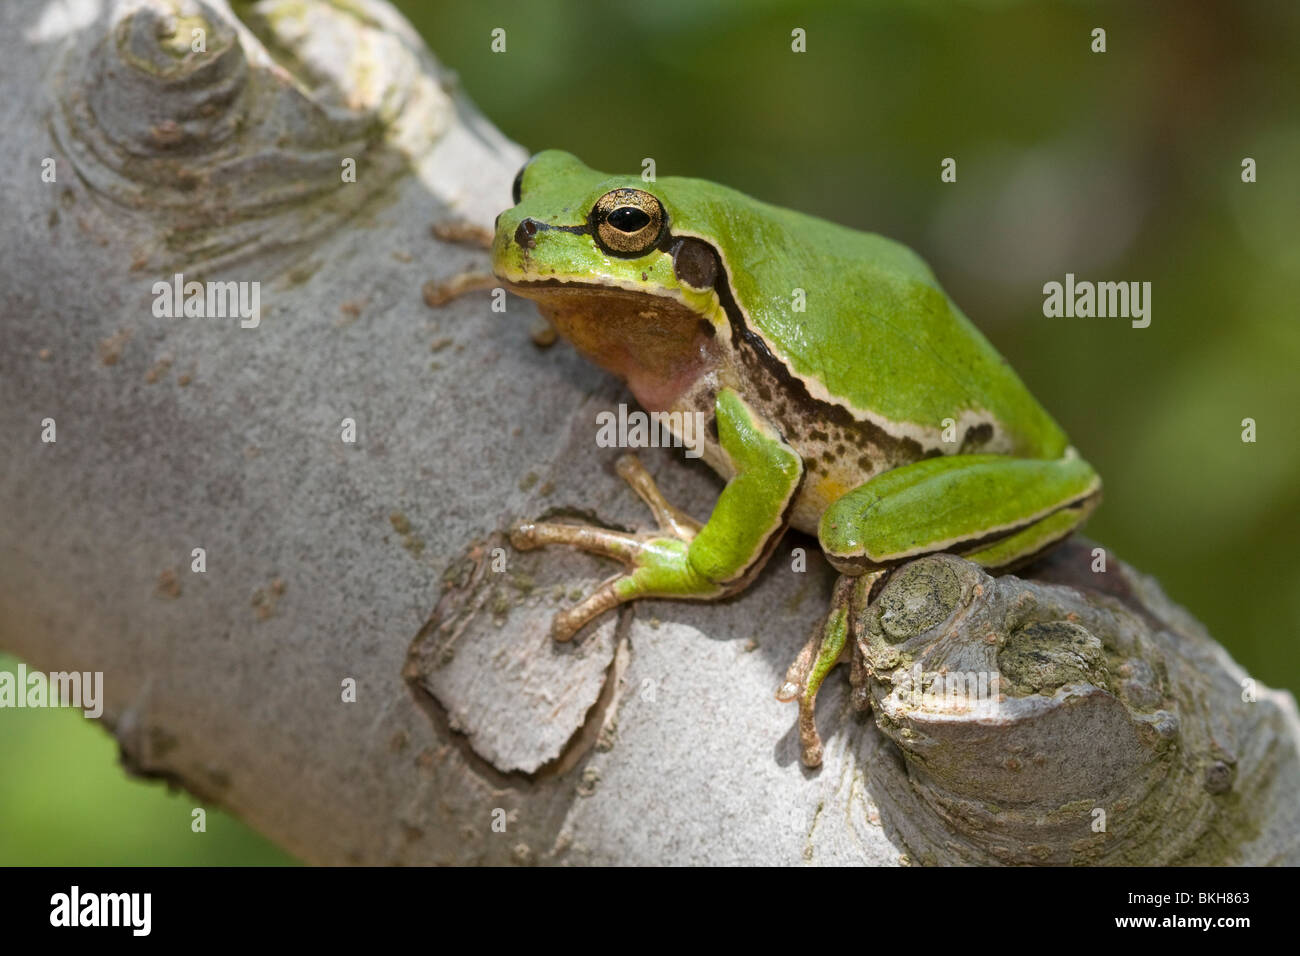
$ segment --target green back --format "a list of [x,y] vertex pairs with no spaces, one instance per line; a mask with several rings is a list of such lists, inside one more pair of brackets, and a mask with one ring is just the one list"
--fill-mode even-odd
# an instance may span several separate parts
[[[1068,443],[1065,435],[1025,387],[1013,370],[940,288],[928,266],[908,248],[896,242],[760,202],[738,192],[699,180],[666,178],[648,188],[662,199],[672,218],[674,232],[697,231],[721,250],[738,298],[775,353],[801,377],[818,379],[834,397],[893,420],[937,427],[942,420],[966,410],[986,410],[994,415],[1013,438],[1018,454],[1056,458]],[[791,305],[796,287],[806,292],[805,312],[794,312]]]

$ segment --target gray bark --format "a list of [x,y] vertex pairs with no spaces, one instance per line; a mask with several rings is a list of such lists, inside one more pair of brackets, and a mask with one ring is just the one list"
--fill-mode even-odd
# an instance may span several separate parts
[[[364,2],[368,20],[318,3],[267,5],[272,14],[243,24],[225,4],[148,1],[105,8],[20,3],[0,5],[5,214],[0,409],[6,452],[0,474],[0,645],[42,669],[104,672],[105,719],[133,772],[176,782],[313,863],[587,863],[1300,862],[1300,727],[1291,695],[1256,688],[1206,632],[1151,582],[1113,558],[1096,574],[1090,544],[1076,541],[1025,577],[991,578],[955,557],[919,561],[895,576],[862,622],[860,638],[875,663],[874,718],[853,710],[847,674],[829,678],[818,707],[827,758],[818,772],[800,766],[793,709],[772,699],[787,664],[824,613],[833,577],[810,539],[791,538],[748,593],[718,605],[650,601],[608,617],[572,646],[547,638],[548,615],[612,569],[592,557],[553,551],[516,555],[499,536],[512,520],[556,511],[629,528],[649,520],[593,441],[595,413],[629,397],[564,346],[541,352],[527,338],[531,306],[512,299],[504,316],[479,292],[430,310],[420,287],[488,266],[484,252],[434,238],[431,224],[465,221],[489,228],[525,155],[474,112],[407,27],[385,4]],[[179,272],[188,279],[261,282],[261,320],[155,316],[153,285]],[[931,671],[1000,673],[1002,696],[962,712],[905,694],[900,675],[917,663]],[[721,485],[709,471],[664,449],[642,456],[671,500],[703,518]],[[206,53],[188,52],[194,27],[205,30]],[[808,551],[807,571],[793,571],[792,547]],[[206,571],[191,571],[193,548],[206,549]],[[56,421],[57,442],[40,440],[45,418]],[[55,159],[56,182],[41,180],[45,158]],[[339,176],[346,159],[356,160],[357,182]],[[357,441],[343,441],[344,419],[356,420]]]

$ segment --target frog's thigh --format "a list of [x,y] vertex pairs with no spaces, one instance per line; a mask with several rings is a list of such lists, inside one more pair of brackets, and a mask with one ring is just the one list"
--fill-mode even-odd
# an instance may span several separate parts
[[824,513],[818,535],[829,561],[842,570],[880,568],[927,553],[944,551],[962,554],[988,567],[999,567],[1029,555],[1068,534],[1085,518],[1100,493],[1100,478],[1086,462],[1077,458],[1045,460],[992,455],[935,457],[883,473],[841,498]]

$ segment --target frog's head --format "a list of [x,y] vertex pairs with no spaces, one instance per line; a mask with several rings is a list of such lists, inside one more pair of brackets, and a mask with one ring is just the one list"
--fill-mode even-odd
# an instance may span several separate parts
[[713,244],[676,226],[690,202],[691,180],[667,180],[650,185],[633,176],[611,176],[592,170],[568,153],[547,150],[531,159],[516,177],[513,193],[515,205],[498,216],[493,247],[494,272],[514,292],[534,300],[559,332],[589,358],[626,379],[644,406],[663,408],[716,363],[716,336],[727,322],[719,297],[720,258]]

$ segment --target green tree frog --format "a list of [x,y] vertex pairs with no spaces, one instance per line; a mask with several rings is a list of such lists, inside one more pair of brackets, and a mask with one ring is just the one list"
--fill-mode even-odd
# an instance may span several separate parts
[[951,301],[921,258],[896,242],[761,202],[702,179],[608,176],[557,150],[532,157],[514,181],[514,206],[498,216],[492,247],[493,272],[512,291],[535,301],[557,331],[584,355],[620,377],[647,411],[707,414],[703,459],[727,482],[703,525],[666,502],[637,460],[624,456],[618,470],[654,513],[659,529],[635,534],[559,522],[522,522],[511,530],[517,549],[566,544],[622,562],[626,569],[554,619],[553,637],[566,641],[592,619],[619,604],[645,597],[711,600],[734,594],[751,583],[788,527],[816,536],[827,559],[842,575],[827,618],[789,668],[777,698],[798,701],[801,757],[811,767],[823,760],[814,711],[816,694],[830,668],[846,657],[857,674],[865,664],[852,639],[851,608],[867,606],[873,587],[890,569],[922,555],[950,551],[994,571],[1023,565],[1076,530],[1100,499],[1101,480],[1000,355]]

